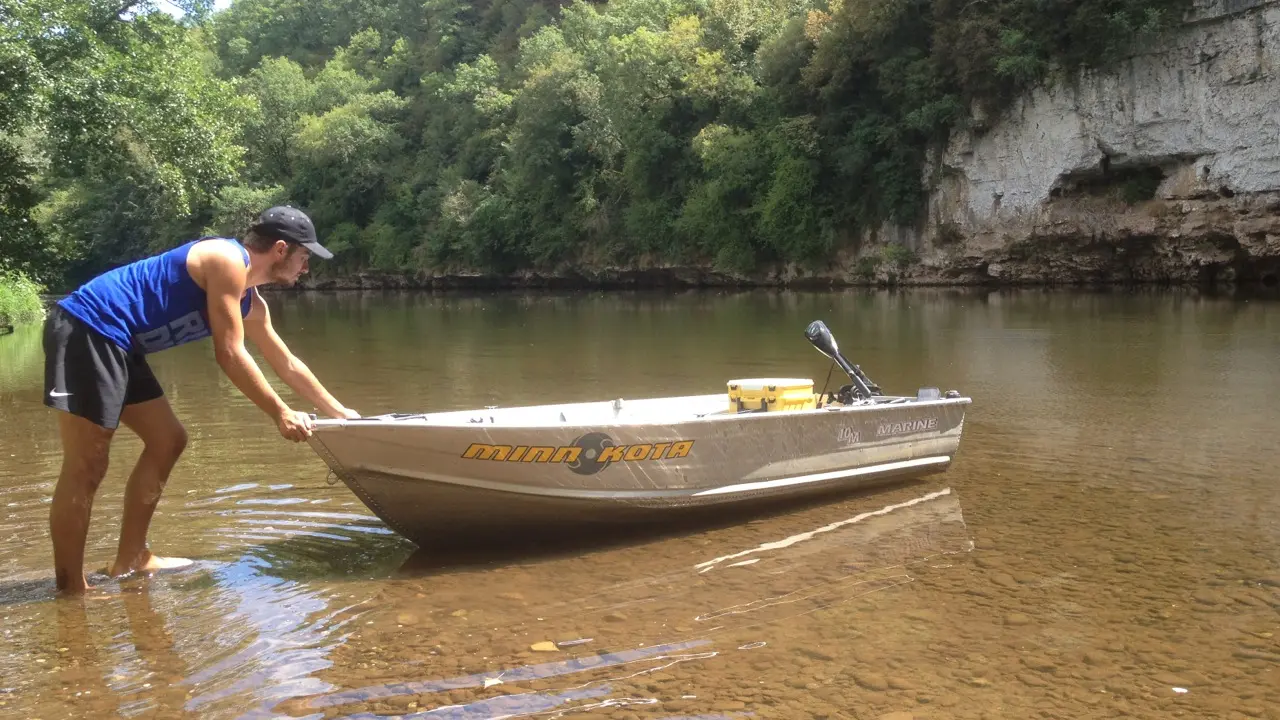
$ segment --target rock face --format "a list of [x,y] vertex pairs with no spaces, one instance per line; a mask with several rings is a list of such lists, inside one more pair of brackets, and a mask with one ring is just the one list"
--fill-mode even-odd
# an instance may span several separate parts
[[930,170],[931,194],[927,220],[919,233],[907,233],[906,243],[921,255],[923,262],[906,273],[908,282],[1061,282],[1274,280],[1280,264],[1280,0],[1212,0],[1198,5],[1178,33],[1105,72],[1085,73],[1045,86],[1018,100],[986,126],[955,134],[942,157]]

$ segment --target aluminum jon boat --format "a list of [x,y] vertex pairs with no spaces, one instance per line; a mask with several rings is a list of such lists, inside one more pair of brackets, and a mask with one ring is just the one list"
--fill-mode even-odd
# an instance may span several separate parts
[[913,396],[885,395],[858,366],[847,362],[825,324],[815,320],[804,335],[847,374],[850,382],[834,392],[814,391],[812,380],[783,378],[729,379],[726,393],[409,414],[393,413],[347,420],[318,419],[309,443],[332,472],[395,532],[419,544],[464,529],[494,530],[662,519],[680,511],[764,503],[928,475],[946,470],[958,449],[968,397],[924,386]]

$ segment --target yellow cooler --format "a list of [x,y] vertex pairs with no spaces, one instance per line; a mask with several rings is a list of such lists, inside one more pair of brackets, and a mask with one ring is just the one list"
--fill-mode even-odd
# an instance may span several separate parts
[[769,412],[816,409],[816,400],[811,379],[786,378],[752,378],[728,381],[729,410],[734,411],[756,410]]

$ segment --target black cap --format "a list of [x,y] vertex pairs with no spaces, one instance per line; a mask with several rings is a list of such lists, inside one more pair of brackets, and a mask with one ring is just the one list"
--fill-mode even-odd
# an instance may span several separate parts
[[300,210],[287,206],[275,206],[263,212],[256,223],[249,228],[265,235],[301,245],[307,248],[314,254],[328,260],[334,256],[318,242],[314,226],[310,218]]

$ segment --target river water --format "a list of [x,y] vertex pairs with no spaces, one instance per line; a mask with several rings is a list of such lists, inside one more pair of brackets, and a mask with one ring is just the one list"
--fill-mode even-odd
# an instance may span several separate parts
[[768,375],[825,379],[831,364],[802,337],[807,322],[823,318],[847,354],[889,393],[912,393],[922,384],[959,390],[973,398],[956,462],[945,475],[758,514],[645,531],[537,540],[512,535],[446,550],[417,548],[392,533],[338,482],[308,446],[287,443],[217,369],[208,342],[153,355],[153,366],[191,439],[151,526],[152,548],[197,562],[172,574],[114,581],[94,572],[113,558],[124,482],[140,447],[126,430],[117,435],[110,472],[96,499],[86,554],[92,590],[84,599],[54,598],[47,521],[60,455],[54,415],[40,404],[42,359],[38,326],[0,340],[0,717],[378,718],[383,717],[824,718],[1280,717],[1280,373],[1280,303],[1170,291],[1116,292],[916,290],[908,291],[495,294],[305,293],[270,296],[277,330],[338,398],[365,414],[722,391],[729,378]]

